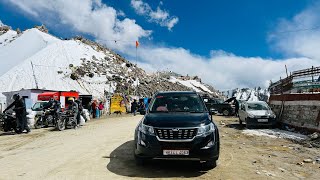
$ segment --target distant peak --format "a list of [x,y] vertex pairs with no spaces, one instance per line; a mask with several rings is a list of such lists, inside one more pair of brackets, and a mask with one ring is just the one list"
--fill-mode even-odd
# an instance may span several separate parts
[[42,32],[47,33],[49,32],[46,26],[42,24],[41,26],[37,26],[33,27],[35,28]]

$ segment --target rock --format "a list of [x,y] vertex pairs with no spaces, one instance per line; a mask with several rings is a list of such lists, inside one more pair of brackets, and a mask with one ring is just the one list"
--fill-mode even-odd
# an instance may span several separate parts
[[308,148],[313,148],[313,145],[311,144],[309,144]]
[[267,156],[270,158],[271,158],[271,155]]
[[299,163],[296,164],[302,166],[305,164],[303,162],[299,162]]
[[311,159],[304,159],[303,162],[306,163],[312,163],[314,161]]
[[225,135],[222,135],[222,137],[225,137]]
[[285,172],[286,170],[282,168],[278,168],[281,172]]
[[320,163],[320,158],[317,158],[316,161],[319,165]]
[[313,140],[318,139],[320,136],[320,134],[316,132],[315,132],[312,134],[308,136],[312,139],[310,140]]
[[257,161],[253,161],[253,163],[257,163]]
[[256,174],[262,175],[261,174],[261,172],[257,171],[256,170]]
[[269,176],[275,176],[275,175],[269,172],[267,172],[266,175]]
[[239,149],[242,149],[242,147],[239,147]]
[[245,145],[245,143],[243,143],[241,144]]

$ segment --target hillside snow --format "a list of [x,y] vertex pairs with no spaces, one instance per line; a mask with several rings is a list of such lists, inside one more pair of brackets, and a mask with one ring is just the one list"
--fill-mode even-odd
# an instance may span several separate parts
[[0,59],[1,63],[0,72],[0,76],[8,71],[15,66],[34,55],[41,50],[45,48],[49,45],[60,40],[52,36],[42,32],[34,28],[25,31],[20,37],[17,37],[17,32],[10,30],[6,33],[0,36]]

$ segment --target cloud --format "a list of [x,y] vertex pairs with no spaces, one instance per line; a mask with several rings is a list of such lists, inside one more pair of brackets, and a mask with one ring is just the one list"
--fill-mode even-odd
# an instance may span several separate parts
[[0,27],[4,26],[4,25],[0,19]]
[[299,56],[303,57],[307,57],[316,59],[320,60],[320,53],[319,49],[320,45],[320,3],[318,2],[312,4],[302,11],[296,15],[291,19],[280,19],[274,31],[270,33],[268,38],[274,50],[275,50],[290,57]]
[[[74,31],[92,35],[98,40],[103,42],[113,48],[124,49],[130,45],[134,46],[134,42],[140,38],[149,37],[152,32],[148,30],[145,30],[132,19],[126,18],[119,20],[118,16],[124,16],[125,14],[121,11],[117,11],[113,8],[106,5],[100,0],[82,0],[76,2],[72,0],[44,0],[40,1],[36,0],[7,0],[7,1],[18,7],[26,13],[32,15],[32,17],[52,27],[65,27],[65,25],[72,27]],[[114,41],[109,40],[124,40],[120,44],[114,45]]]
[[135,12],[139,15],[146,16],[146,17],[149,22],[153,22],[158,24],[163,27],[167,27],[169,31],[170,30],[178,23],[179,19],[178,17],[174,16],[170,16],[169,12],[166,10],[161,9],[161,7],[159,6],[163,5],[162,1],[160,1],[160,3],[156,10],[152,10],[152,9],[148,3],[144,2],[141,0],[131,0],[131,6],[134,8]]
[[[276,33],[285,30],[291,29],[300,23],[304,23],[301,27],[309,27],[315,25],[319,16],[315,12],[315,8],[309,8],[296,16],[291,20],[281,20],[273,33],[270,33],[269,39],[273,48],[278,49],[280,53],[286,53],[292,57],[285,59],[265,59],[258,57],[243,57],[221,50],[212,50],[209,57],[205,57],[195,54],[184,48],[178,47],[159,46],[151,42],[148,46],[141,41],[138,51],[138,60],[140,65],[149,71],[164,70],[171,70],[182,74],[197,75],[206,82],[221,90],[226,90],[239,87],[257,87],[255,86],[267,87],[270,80],[276,81],[281,77],[285,77],[285,64],[291,72],[292,71],[313,66],[319,66],[317,47],[320,47],[316,38],[318,36],[317,32],[285,33],[288,36],[281,36]],[[110,48],[117,49],[127,57],[134,59],[135,55],[135,50],[134,41],[140,38],[149,38],[151,31],[145,30],[132,19],[126,18],[122,20],[118,18],[122,13],[102,3],[101,0],[84,0],[75,2],[70,0],[45,0],[41,1],[33,0],[7,0],[35,18],[43,22],[46,22],[54,28],[56,23],[63,27],[72,27],[75,32],[87,33],[93,36],[96,41],[106,44]],[[150,16],[151,12],[157,12],[159,10],[159,14],[152,14],[159,19],[171,18],[169,13],[165,14],[160,8],[155,11],[152,11],[149,5],[140,1],[133,1],[138,4],[137,13],[146,14]],[[115,43],[109,39],[120,39],[128,41]],[[308,37],[308,34],[313,36]]]
[[292,58],[284,60],[264,59],[257,57],[241,57],[221,50],[215,51],[211,51],[211,57],[207,58],[194,54],[187,50],[182,48],[151,47],[138,50],[139,58],[142,62],[139,64],[149,71],[166,70],[168,69],[181,74],[198,75],[206,82],[221,90],[226,90],[238,87],[255,87],[260,86],[266,88],[268,87],[270,80],[275,81],[279,80],[280,77],[285,78],[285,64],[290,71],[298,70],[304,68],[308,68],[319,63],[320,62],[307,58]]

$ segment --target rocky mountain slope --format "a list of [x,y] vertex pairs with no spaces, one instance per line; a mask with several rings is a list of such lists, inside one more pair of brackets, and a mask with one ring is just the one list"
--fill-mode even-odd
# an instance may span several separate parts
[[194,90],[200,92],[207,93],[213,96],[218,96],[218,93],[210,86],[200,82],[199,78],[179,76],[166,73],[148,74],[142,69],[117,54],[97,43],[91,41],[82,37],[77,37],[67,40],[62,40],[49,34],[47,29],[43,26],[39,26],[22,32],[13,30],[3,26],[0,29],[0,59],[2,67],[0,69],[0,92],[5,92],[18,90],[35,88],[40,89],[68,91],[73,90],[79,91],[82,94],[91,94],[97,97],[102,97],[108,92],[120,92],[133,95],[144,96],[151,96],[155,91],[176,90]]

